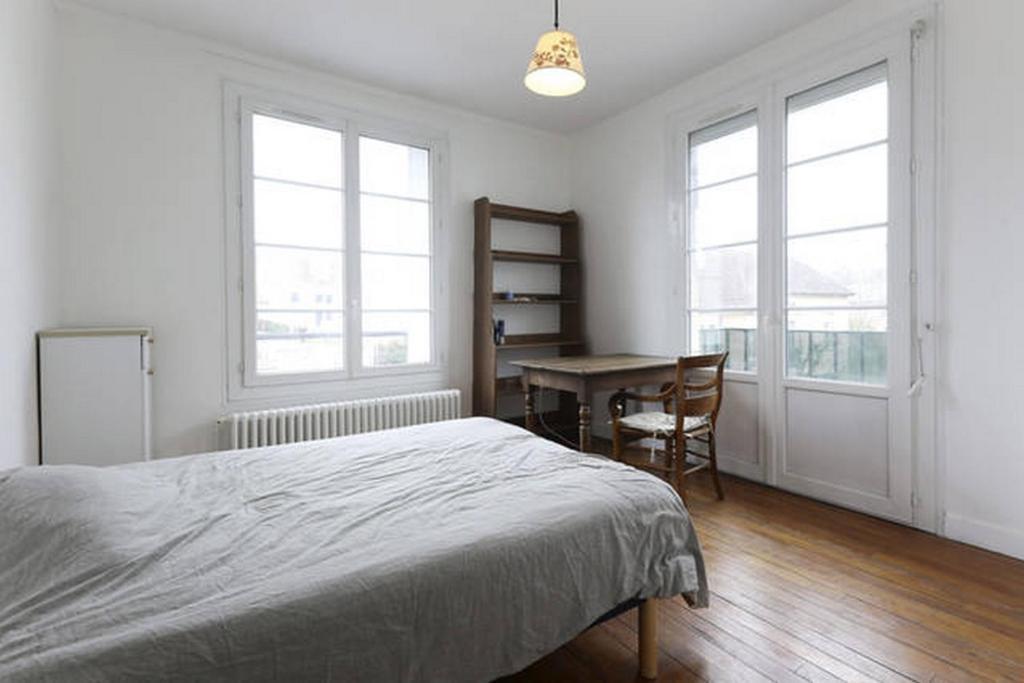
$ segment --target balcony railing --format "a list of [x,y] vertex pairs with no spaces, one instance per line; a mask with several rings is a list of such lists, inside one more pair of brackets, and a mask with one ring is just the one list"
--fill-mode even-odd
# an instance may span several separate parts
[[[885,384],[887,372],[887,341],[885,332],[806,330],[792,330],[787,333],[787,376],[871,384]],[[741,371],[755,371],[757,364],[756,330],[728,328],[699,331],[700,349],[704,352],[727,350],[731,353],[726,367]]]
[[709,353],[728,351],[729,355],[726,367],[732,370],[754,372],[757,366],[757,345],[756,340],[757,330],[729,328],[720,329],[702,329],[699,334],[700,352]]

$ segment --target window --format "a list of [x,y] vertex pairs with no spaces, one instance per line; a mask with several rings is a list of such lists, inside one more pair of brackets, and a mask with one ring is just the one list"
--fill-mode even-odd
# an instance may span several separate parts
[[755,371],[757,362],[758,271],[758,128],[756,112],[752,111],[691,133],[688,140],[689,171],[687,188],[688,224],[688,272],[690,348],[695,353],[729,351],[728,368],[742,371]]
[[241,100],[239,121],[241,204],[241,373],[243,386],[339,380],[397,372],[429,370],[436,366],[434,218],[434,147],[429,140],[411,140],[408,135],[390,135],[334,112],[312,115]]
[[887,372],[888,160],[888,86],[886,65],[882,63],[788,98],[786,128],[786,367],[788,376],[885,385]]

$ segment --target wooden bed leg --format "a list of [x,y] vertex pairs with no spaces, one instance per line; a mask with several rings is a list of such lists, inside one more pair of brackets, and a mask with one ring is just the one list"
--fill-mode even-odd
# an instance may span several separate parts
[[658,602],[656,598],[649,598],[641,602],[639,609],[639,626],[638,630],[639,638],[638,646],[640,675],[643,679],[650,680],[656,679],[658,675],[658,636],[657,632],[658,616]]

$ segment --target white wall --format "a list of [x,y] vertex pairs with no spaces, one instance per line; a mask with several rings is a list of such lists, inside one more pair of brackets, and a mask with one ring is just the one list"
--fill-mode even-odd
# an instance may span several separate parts
[[155,327],[154,368],[155,451],[160,457],[216,448],[215,419],[225,411],[225,321],[222,84],[224,79],[275,89],[448,131],[450,153],[449,373],[438,385],[461,387],[469,404],[471,362],[472,200],[483,194],[502,202],[564,211],[569,206],[568,139],[388,93],[254,57],[138,23],[69,5],[60,14],[64,207],[61,308],[63,324],[146,324]]
[[1024,557],[1024,344],[1024,270],[1024,109],[1024,4],[1017,0],[950,0],[946,7],[946,147],[943,242],[944,275],[939,300],[945,308],[940,328],[943,417],[941,437],[945,462],[946,529],[950,536]]
[[[1020,263],[1024,248],[1024,42],[1024,5],[1017,0],[947,0],[942,8],[939,44],[940,92],[944,92],[944,128],[939,145],[945,152],[940,190],[938,328],[938,489],[933,496],[945,510],[945,530],[950,536],[1024,558],[1024,430],[1024,355],[1020,351],[1024,330],[1023,288]],[[674,332],[680,305],[664,293],[672,286],[671,272],[682,264],[674,253],[669,217],[667,125],[670,116],[820,49],[825,50],[920,2],[860,0],[724,65],[684,83],[613,118],[573,136],[573,202],[584,222],[589,332],[595,349],[675,353],[684,345]]]
[[55,302],[52,284],[56,273],[53,250],[55,188],[53,126],[56,49],[56,22],[53,6],[45,0],[4,0],[0,5],[0,203],[0,397],[0,469],[38,462],[36,403],[36,371],[35,332],[54,323]]

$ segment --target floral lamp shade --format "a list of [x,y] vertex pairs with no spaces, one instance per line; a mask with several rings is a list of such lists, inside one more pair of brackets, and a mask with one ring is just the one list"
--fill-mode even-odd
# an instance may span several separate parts
[[571,33],[559,30],[554,30],[545,33],[539,38],[524,80],[526,87],[537,94],[548,96],[570,96],[582,91],[586,84],[582,61],[575,36]]

